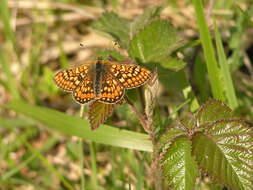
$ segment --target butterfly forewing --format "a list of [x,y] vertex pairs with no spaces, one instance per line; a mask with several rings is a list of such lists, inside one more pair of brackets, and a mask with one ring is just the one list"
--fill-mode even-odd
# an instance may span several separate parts
[[124,93],[124,89],[123,87],[117,79],[113,77],[110,73],[104,71],[101,84],[101,88],[99,98],[98,96],[99,101],[106,103],[115,103],[119,101],[123,97]]
[[90,67],[87,65],[83,65],[81,66],[72,68],[65,70],[60,71],[55,74],[54,79],[56,85],[64,90],[68,91],[72,91],[78,87],[88,74],[89,70]]
[[118,80],[124,88],[134,88],[142,85],[150,78],[151,74],[152,73],[148,70],[144,68],[134,64],[124,64],[112,63],[108,69],[112,76]]

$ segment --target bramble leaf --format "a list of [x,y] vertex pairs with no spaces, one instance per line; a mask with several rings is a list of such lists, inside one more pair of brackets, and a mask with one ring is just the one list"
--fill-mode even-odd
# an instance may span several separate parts
[[194,188],[196,179],[198,174],[197,165],[191,154],[191,141],[185,136],[183,136],[175,139],[167,150],[162,160],[162,167],[164,175],[166,179],[166,182],[173,188],[171,189],[182,190],[191,190]]
[[144,63],[154,61],[158,58],[168,55],[177,40],[176,33],[175,29],[169,24],[169,22],[162,20],[158,20],[152,22],[144,27],[144,29],[134,36],[130,43],[129,52],[130,56]]
[[159,142],[157,148],[158,146],[159,151],[163,152],[163,153],[167,151],[167,150],[175,139],[180,137],[181,136],[185,135],[184,131],[183,131],[180,129],[173,128],[169,130],[164,134],[160,137]]
[[168,69],[175,71],[178,71],[182,69],[186,66],[186,62],[184,62],[184,61],[177,58],[171,57],[161,57],[161,59],[157,59],[157,60],[163,68]]
[[202,125],[203,124],[221,119],[229,118],[233,117],[233,115],[232,111],[228,106],[221,102],[217,100],[211,99],[206,104],[202,105],[196,115],[196,121],[198,126]]
[[222,119],[205,126],[205,133],[196,133],[193,137],[193,141],[192,145],[193,149],[193,153],[200,167],[204,169],[209,175],[221,183],[235,190],[249,190],[253,189],[253,133],[252,128],[248,127],[243,121],[234,119]]
[[158,19],[160,16],[161,8],[160,6],[156,6],[154,7],[150,7],[144,10],[144,13],[140,15],[138,15],[130,25],[130,34],[131,38],[136,34],[138,33],[140,29],[144,28],[150,22],[155,19]]
[[100,124],[101,124],[107,119],[111,116],[112,113],[115,106],[117,106],[117,104],[105,104],[98,101],[93,101],[89,106],[88,118],[90,122],[91,129],[94,130],[98,128]]
[[128,47],[129,39],[129,34],[130,30],[129,27],[130,23],[127,19],[119,17],[118,15],[113,12],[105,12],[99,19],[94,22],[92,26],[96,29],[104,32],[108,34],[113,37],[113,38],[119,42],[120,46],[126,48]]
[[169,56],[177,47],[179,43],[179,40],[176,34],[176,30],[172,26],[170,23],[164,20],[156,20],[151,22],[147,25],[134,36],[130,42],[129,51],[129,55],[136,60],[145,63],[159,63],[163,67],[167,69],[178,70],[182,68],[182,62],[175,62],[171,65],[169,64],[171,59]]
[[[173,190],[174,189],[180,189],[181,186],[176,186],[175,179],[179,179],[182,174],[179,169],[174,171],[172,167],[176,167],[178,163],[182,168],[186,167],[183,162],[177,163],[180,161],[179,157],[186,158],[178,151],[174,151],[175,142],[179,139],[184,139],[184,149],[190,146],[191,154],[197,162],[198,166],[208,173],[210,177],[214,179],[221,184],[226,186],[234,190],[249,190],[253,189],[253,129],[247,125],[244,121],[235,118],[231,109],[221,102],[216,100],[209,100],[206,104],[202,106],[193,118],[181,120],[179,125],[170,126],[170,129],[160,138],[158,146],[160,151],[159,154],[163,156],[162,161],[165,174]],[[186,143],[189,141],[190,145]]]

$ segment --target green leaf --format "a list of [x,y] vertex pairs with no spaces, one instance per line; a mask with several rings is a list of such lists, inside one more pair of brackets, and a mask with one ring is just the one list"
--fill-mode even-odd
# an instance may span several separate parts
[[183,128],[189,130],[193,130],[195,126],[195,118],[189,117],[185,117],[180,120],[180,124],[182,127]]
[[104,60],[108,60],[110,57],[108,56],[110,56],[118,61],[125,61],[127,58],[126,57],[122,55],[118,52],[114,50],[100,50],[102,51],[97,51],[96,53],[96,57],[100,57]]
[[163,68],[169,69],[174,71],[178,71],[182,69],[186,66],[186,62],[183,61],[177,58],[167,57],[161,57],[161,59],[158,58],[157,60]]
[[129,53],[131,57],[141,61],[141,62],[145,63],[149,62],[154,61],[158,58],[168,55],[173,46],[177,40],[176,33],[175,29],[169,24],[169,22],[162,20],[158,20],[152,22],[146,26],[138,34],[134,36],[130,43]]
[[145,9],[143,14],[137,16],[134,20],[130,25],[130,34],[131,38],[136,34],[140,31],[139,30],[144,28],[150,22],[155,19],[158,19],[160,17],[160,13],[162,8],[160,6],[156,6],[154,7],[150,7]]
[[231,109],[223,103],[219,101],[212,99],[210,99],[206,104],[202,105],[196,115],[196,121],[198,126],[202,125],[206,123],[211,122],[222,119],[229,118],[233,117],[233,113]]
[[95,131],[90,130],[89,122],[86,120],[68,115],[45,107],[42,107],[22,102],[23,101],[13,101],[7,106],[11,109],[32,119],[36,120],[50,128],[58,130],[66,134],[80,137],[84,139],[93,141],[99,143],[120,147],[139,150],[152,152],[152,144],[150,140],[148,135],[115,128],[107,125],[103,125]]
[[191,190],[194,188],[196,179],[198,174],[197,165],[191,154],[191,142],[188,138],[184,136],[185,137],[180,137],[174,140],[174,141],[171,145],[167,150],[162,161],[162,166],[164,174],[166,178],[166,182],[173,188],[171,189],[180,190]]
[[183,130],[174,128],[168,130],[160,137],[158,145],[158,149],[162,151],[163,152],[167,151],[167,150],[171,145],[174,140],[179,137],[184,135],[185,134]]
[[192,144],[193,152],[200,167],[204,169],[209,175],[221,183],[235,190],[253,190],[253,130],[240,120],[224,119],[210,124],[205,126],[205,133],[196,133],[193,137]]
[[163,63],[162,66],[167,66],[164,68],[171,68],[169,69],[179,70],[179,68],[182,68],[182,62],[175,62],[175,60],[173,64],[168,64],[171,58],[169,58],[170,53],[177,47],[179,41],[176,34],[175,30],[169,22],[162,20],[156,20],[147,25],[137,34],[133,38],[130,43],[129,51],[130,57],[134,58],[134,59],[143,63],[149,63],[147,62],[157,63]]
[[126,48],[128,47],[129,39],[129,30],[130,32],[129,26],[130,24],[128,20],[120,17],[116,14],[112,12],[105,12],[99,19],[92,24],[93,28],[104,32],[110,35],[116,40],[117,40],[122,47]]

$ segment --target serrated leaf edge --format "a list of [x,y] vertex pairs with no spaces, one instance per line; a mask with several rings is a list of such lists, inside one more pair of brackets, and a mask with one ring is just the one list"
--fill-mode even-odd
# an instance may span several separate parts
[[[204,172],[208,174],[209,178],[210,177],[219,183],[227,187],[230,187],[230,185],[229,185],[221,179],[219,179],[208,172],[207,169],[206,169],[203,167],[201,165],[197,159],[196,160],[197,155],[193,154],[193,150],[192,152],[192,156],[196,159],[194,159],[198,164],[199,169],[203,170]],[[223,154],[223,152],[220,148],[215,141],[213,141],[211,137],[206,134],[202,132],[198,132],[193,135],[201,134],[204,135],[208,138],[213,142],[214,142],[214,145],[215,143],[217,147]],[[228,163],[231,163],[226,159],[228,158],[224,155],[225,158]],[[237,174],[232,166],[230,165],[234,172]],[[243,185],[242,184],[243,190],[245,189]],[[238,175],[235,176],[239,179]],[[235,190],[234,188],[233,190]]]

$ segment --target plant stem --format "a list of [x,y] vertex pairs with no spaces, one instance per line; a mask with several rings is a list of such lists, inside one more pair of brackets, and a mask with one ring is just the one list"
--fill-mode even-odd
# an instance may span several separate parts
[[[81,179],[81,190],[85,190],[85,177],[83,172],[84,164],[83,165],[84,161],[83,150],[83,145],[82,138],[79,138],[78,145],[78,153],[80,162],[81,176],[80,175]],[[82,118],[83,117],[84,105],[81,105],[80,112],[80,118]]]
[[163,190],[163,181],[162,174],[159,162],[160,160],[160,154],[157,147],[156,129],[162,127],[159,125],[163,124],[160,121],[159,117],[160,113],[157,112],[159,112],[156,108],[156,103],[157,103],[156,99],[159,88],[158,76],[156,72],[154,72],[153,76],[148,83],[147,88],[146,88],[144,93],[145,105],[145,113],[147,117],[146,122],[146,124],[149,130],[149,134],[154,148],[153,147],[152,162],[152,166],[151,168],[154,181],[153,182],[155,189],[156,190]]
[[140,113],[132,102],[126,97],[125,98],[126,102],[130,105],[130,107],[134,113],[135,113],[144,129],[148,134],[150,133],[150,129],[148,125],[147,121],[144,116]]
[[98,189],[97,174],[96,156],[96,148],[95,150],[96,144],[94,142],[90,142],[90,146],[89,146],[91,154],[91,160],[92,174],[91,179],[92,177],[91,181],[92,180],[93,189]]

